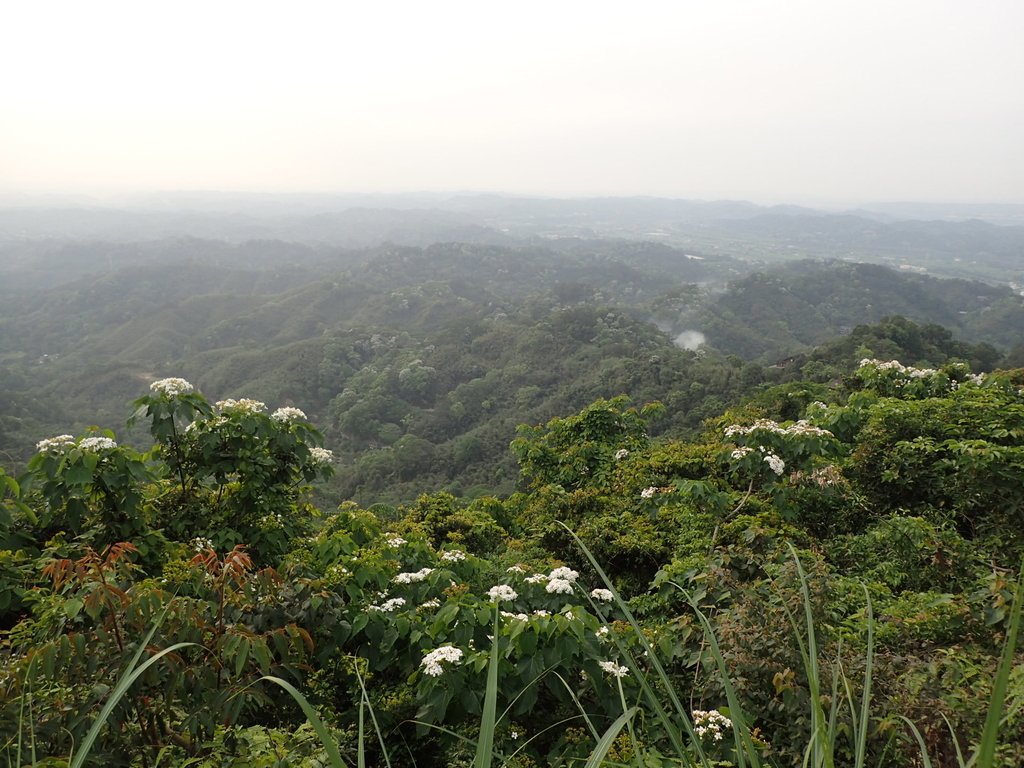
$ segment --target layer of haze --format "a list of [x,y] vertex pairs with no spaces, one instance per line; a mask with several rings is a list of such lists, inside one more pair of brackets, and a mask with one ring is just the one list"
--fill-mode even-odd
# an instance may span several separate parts
[[0,119],[0,192],[101,194],[164,189],[259,191],[336,191],[484,190],[547,195],[653,195],[818,203],[891,199],[1024,202],[1024,4],[1017,0],[961,0],[722,2],[422,2],[51,2],[10,3],[0,15],[0,66],[6,77]]

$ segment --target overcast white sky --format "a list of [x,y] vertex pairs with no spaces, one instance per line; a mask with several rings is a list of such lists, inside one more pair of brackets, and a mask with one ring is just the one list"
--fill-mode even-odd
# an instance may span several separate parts
[[291,2],[26,1],[5,3],[0,13],[0,192],[115,192],[171,189],[357,192],[480,190],[549,195],[653,195],[814,203],[890,200],[1024,202],[1024,3],[1020,0],[857,0],[739,0],[450,2],[446,0]]

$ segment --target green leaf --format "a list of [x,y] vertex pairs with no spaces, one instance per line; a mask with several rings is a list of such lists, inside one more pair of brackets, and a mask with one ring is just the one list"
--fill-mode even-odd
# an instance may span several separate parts
[[76,597],[65,600],[63,606],[63,610],[69,619],[74,619],[81,611],[84,605],[84,601]]

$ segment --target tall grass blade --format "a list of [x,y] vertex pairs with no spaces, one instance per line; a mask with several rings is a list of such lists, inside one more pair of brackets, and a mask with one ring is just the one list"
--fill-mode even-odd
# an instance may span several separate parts
[[496,712],[498,680],[499,648],[499,610],[496,602],[494,612],[494,631],[489,662],[486,688],[478,742],[473,764],[474,768],[491,768],[493,757],[494,734],[496,725]]
[[142,664],[137,664],[157,628],[159,621],[149,632],[134,656],[131,663],[119,679],[111,695],[83,740],[81,745],[70,760],[69,768],[81,768],[90,752],[93,745],[113,709],[135,681],[150,667],[166,655],[184,647],[198,645],[194,643],[184,642],[172,645],[155,654]]
[[1010,614],[1009,627],[1004,644],[1002,656],[998,667],[981,740],[977,754],[977,768],[992,768],[995,763],[995,752],[998,745],[998,736],[1003,716],[1003,707],[1007,693],[1010,675],[1013,665],[1024,597],[1024,563],[1022,563],[1014,593],[1013,602]]
[[[382,753],[387,768],[391,768],[391,764],[389,752],[385,743],[381,729],[372,706],[370,703],[368,693],[357,663],[354,668],[360,686],[362,699],[365,703],[371,719]],[[360,737],[360,746],[362,746],[362,740]]]
[[[737,763],[738,768],[745,768],[748,759],[754,768],[759,768],[760,764],[759,754],[751,738],[748,725],[737,695],[729,677],[729,673],[713,630],[707,618],[694,600],[687,595],[688,600],[703,628],[713,656],[720,673],[730,712],[729,716],[733,726]],[[677,583],[676,587],[683,591]]]
[[303,694],[288,682],[280,678],[272,676],[262,676],[259,681],[268,681],[282,688],[289,693],[300,707],[326,750],[330,764],[334,768],[346,768],[346,764],[342,759],[336,742],[332,737],[316,711]]
[[927,748],[923,737],[914,723],[903,715],[898,715],[909,727],[919,745],[923,768],[932,768],[932,764],[929,756],[927,752]]
[[874,648],[874,623],[873,608],[869,592],[866,586],[862,584],[866,600],[867,638],[864,679],[861,701],[860,716],[859,722],[855,726],[856,737],[855,752],[855,768],[864,768],[867,750],[867,737],[870,714],[870,705],[873,676]]
[[585,764],[584,768],[598,768],[604,760],[610,748],[621,731],[635,716],[639,708],[635,706],[627,710],[613,722],[600,738]]
[[[610,578],[587,547],[571,528],[559,521],[559,525],[570,535],[607,588],[612,592],[615,604],[626,618],[641,645],[646,652],[647,657],[675,712],[675,719],[671,718],[662,703],[662,698],[653,690],[645,675],[641,675],[639,668],[622,646],[621,641],[615,638],[616,645],[623,654],[627,664],[641,685],[641,690],[656,717],[662,724],[680,760],[687,766],[694,766],[695,762],[689,751],[685,748],[680,737],[680,723],[697,753],[699,764],[705,768],[711,768],[711,764],[704,753],[700,740],[696,735],[687,709],[683,706],[665,670],[630,609],[622,599]],[[681,587],[674,585],[682,591]]]

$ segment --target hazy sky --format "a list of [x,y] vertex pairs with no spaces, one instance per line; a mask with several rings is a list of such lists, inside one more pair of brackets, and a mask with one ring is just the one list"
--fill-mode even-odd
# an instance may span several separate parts
[[167,189],[259,191],[414,191],[481,190],[552,195],[636,194],[819,203],[889,200],[1024,202],[1024,3],[1020,0],[857,0],[611,2],[558,0],[506,2],[393,1],[132,1],[6,2],[0,13],[0,192],[113,192]]

